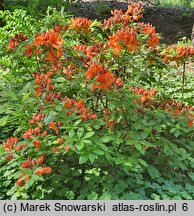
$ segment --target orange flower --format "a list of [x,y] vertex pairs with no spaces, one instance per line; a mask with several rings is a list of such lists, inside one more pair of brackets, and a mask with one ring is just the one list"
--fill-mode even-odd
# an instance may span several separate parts
[[15,149],[19,151],[20,151],[25,147],[29,145],[26,144],[22,144],[24,145],[16,146]]
[[54,74],[51,72],[47,72],[45,75],[44,73],[38,74],[36,76],[36,81],[35,83],[36,87],[36,91],[35,96],[40,96],[47,90],[51,91],[55,88],[54,87],[52,83],[51,79],[50,77]]
[[7,142],[3,141],[3,146],[5,151],[9,151],[13,149],[16,145],[18,142],[18,138],[16,137],[11,137],[7,139]]
[[9,154],[5,159],[5,160],[9,161],[13,159],[13,154]]
[[[136,51],[138,48],[138,43],[136,35],[136,29],[134,28],[129,28],[127,29],[122,29],[120,30],[115,34],[111,36],[109,36],[109,44],[112,50],[114,51],[115,55],[119,55],[124,45],[126,47],[128,51],[133,52],[131,51]],[[123,45],[123,46],[120,44],[122,41]]]
[[58,138],[57,141],[58,144],[63,144],[64,143],[64,139],[60,138]]
[[193,124],[193,120],[191,119],[189,119],[188,122],[188,127],[192,128]]
[[104,68],[102,65],[94,64],[92,65],[91,65],[86,73],[86,79],[90,79],[93,78],[99,74],[100,74],[104,73],[108,71],[108,69]]
[[86,79],[95,78],[95,82],[97,82],[100,84],[93,84],[93,87],[92,85],[91,90],[93,90],[97,88],[99,88],[107,91],[111,86],[115,79],[114,78],[111,72],[106,68],[102,65],[92,64],[86,73]]
[[85,104],[83,100],[78,100],[74,102],[75,107],[78,109],[84,108],[84,104]]
[[190,113],[187,115],[192,118],[190,119],[188,119],[188,127],[192,128],[194,121],[194,114]]
[[65,147],[66,152],[69,152],[70,150],[69,146],[66,144]]
[[51,129],[55,131],[56,134],[59,134],[59,129],[56,122],[50,122],[49,125]]
[[44,156],[40,156],[37,160],[37,166],[38,166],[44,162]]
[[138,44],[136,34],[136,29],[134,28],[129,28],[131,29],[127,30],[123,40],[124,41],[124,45],[125,45],[128,51],[133,52],[131,51],[136,51],[138,47]]
[[59,147],[54,147],[53,150],[55,152],[59,152],[60,151]]
[[109,19],[105,20],[104,19],[103,27],[105,28],[109,27],[119,24],[123,23],[121,24],[125,26],[129,23],[130,20],[129,17],[127,17],[125,13],[124,15],[122,9],[119,10],[115,10],[111,11],[112,16]]
[[149,47],[151,47],[155,48],[158,43],[159,43],[159,39],[158,35],[154,34],[152,34],[148,37],[147,44],[145,44]]
[[139,19],[143,16],[142,12],[143,10],[143,6],[141,4],[137,3],[134,3],[129,5],[127,10],[126,13],[126,18],[130,19],[133,18],[133,20],[137,21]]
[[122,88],[124,84],[123,80],[119,77],[115,79],[113,85],[114,83],[114,86],[118,89]]
[[82,100],[78,100],[65,98],[65,100],[67,100],[64,104],[64,106],[65,108],[70,110],[67,114],[67,115],[71,115],[72,113],[76,113],[80,114],[81,117],[83,121],[88,120],[86,119],[91,119],[93,120],[97,118],[96,114],[93,114],[89,112],[89,109],[84,106],[84,101]]
[[89,29],[92,23],[92,21],[86,18],[85,18],[78,17],[74,19],[72,23],[72,25],[74,28],[85,32],[85,33],[89,33],[90,31]]
[[181,112],[177,109],[176,108],[173,112],[173,116],[179,116],[177,115]]
[[34,139],[33,144],[38,150],[40,148],[40,144],[41,144],[39,140],[35,140]]
[[107,73],[100,74],[96,76],[95,81],[99,83],[100,84],[93,84],[92,88],[90,89],[93,90],[97,88],[99,88],[103,90],[107,91],[109,90],[111,86],[114,81],[114,78],[110,71],[105,72]]
[[32,159],[28,158],[27,161],[23,162],[22,163],[21,168],[28,168],[32,169],[34,165],[34,161]]
[[48,43],[54,47],[54,48],[58,50],[61,49],[62,45],[63,47],[63,40],[57,33],[53,32],[49,32],[48,39],[47,43]]
[[66,109],[70,109],[72,107],[73,101],[72,99],[68,99],[64,104],[64,106]]
[[33,47],[31,44],[27,44],[25,47],[26,51],[25,49],[25,54],[28,58],[29,57],[32,55]]
[[48,174],[52,172],[52,171],[51,167],[47,166],[43,167],[40,167],[36,173],[38,175]]
[[181,61],[185,61],[186,58],[189,58],[194,56],[194,48],[193,48],[189,46],[172,45],[170,46],[168,46],[166,51],[164,55],[164,61],[166,62],[170,60],[171,61],[177,61],[175,62]]
[[17,180],[16,183],[18,186],[24,186],[25,184],[26,183],[22,180]]
[[[26,176],[26,175],[23,171],[22,176],[20,176],[20,177],[16,182],[16,184],[20,186],[24,186],[26,183],[26,182],[30,180],[31,176],[27,175],[29,176]],[[25,178],[21,180],[20,179],[24,177],[25,176],[27,177]]]
[[12,50],[18,46],[19,46],[19,42],[21,41],[25,41],[27,39],[27,35],[26,37],[23,33],[18,33],[20,34],[17,34],[13,37],[11,37],[8,47],[8,50]]
[[33,139],[31,138],[40,136],[40,127],[35,127],[37,128],[33,129],[26,130],[25,134],[23,134],[22,138],[25,139]]
[[35,36],[35,46],[37,46],[38,47],[43,45],[49,47],[51,46],[58,50],[59,49],[63,46],[63,39],[55,32],[49,31],[51,32],[44,32],[39,35]]

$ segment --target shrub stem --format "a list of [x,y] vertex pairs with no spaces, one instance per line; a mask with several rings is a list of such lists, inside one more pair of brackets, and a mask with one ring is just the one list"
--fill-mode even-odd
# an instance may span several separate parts
[[182,104],[184,100],[184,91],[185,79],[185,75],[186,65],[185,60],[183,66],[182,79]]

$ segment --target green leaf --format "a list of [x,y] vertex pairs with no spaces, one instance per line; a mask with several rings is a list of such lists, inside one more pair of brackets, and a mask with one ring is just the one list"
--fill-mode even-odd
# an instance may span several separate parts
[[5,90],[3,90],[2,95],[10,98],[13,100],[18,100],[18,99],[17,95],[12,91],[7,89]]
[[95,133],[96,132],[94,132],[90,132],[86,133],[86,135],[82,138],[85,139],[92,137]]
[[82,121],[82,119],[77,119],[79,120],[75,121],[74,126],[75,126],[79,125]]
[[191,172],[187,174],[189,175],[189,176],[192,180],[193,182],[194,180],[194,172]]
[[6,125],[7,124],[8,116],[6,116],[0,119],[0,125],[1,127]]
[[72,138],[75,134],[75,132],[72,128],[69,132],[69,137]]
[[77,137],[80,138],[84,133],[84,128],[82,127],[80,128],[78,128],[77,133]]
[[156,179],[160,177],[160,174],[157,168],[153,166],[149,165],[148,168],[148,172],[150,176],[154,179]]
[[46,115],[44,119],[44,122],[46,125],[49,124],[49,123],[54,121],[57,115],[57,113],[53,111],[50,111],[49,114]]
[[32,176],[26,183],[25,186],[26,189],[30,187],[34,184],[35,180]]
[[149,166],[147,164],[143,159],[139,158],[138,161],[138,162],[144,166]]
[[130,166],[132,166],[132,162],[128,160],[129,161],[125,161],[124,164],[126,166],[132,167]]
[[87,144],[91,144],[93,142],[90,140],[82,140],[83,143]]
[[93,164],[94,161],[97,157],[97,155],[95,154],[89,153],[89,159]]
[[78,150],[80,150],[84,148],[84,143],[78,142],[75,144]]
[[81,155],[79,159],[79,164],[81,164],[85,163],[88,159],[88,155]]
[[141,150],[143,149],[141,148],[143,148],[141,144],[137,143],[134,144],[134,145],[136,149]]
[[103,137],[102,140],[104,143],[110,142],[112,139],[112,137],[110,136],[105,136],[107,137]]
[[92,152],[99,155],[104,155],[104,151],[103,151],[100,149],[94,149]]
[[66,79],[63,77],[59,77],[55,79],[55,81],[61,83],[62,82],[66,82]]

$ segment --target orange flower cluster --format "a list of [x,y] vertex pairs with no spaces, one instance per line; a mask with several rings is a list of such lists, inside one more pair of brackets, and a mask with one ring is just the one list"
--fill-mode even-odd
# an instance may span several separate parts
[[[33,159],[29,158],[24,162],[22,162],[21,169],[30,168],[28,169],[34,170],[44,162],[44,156],[41,156],[37,159]],[[31,177],[31,176],[25,174],[27,173],[23,172],[22,174],[16,182],[16,184],[20,186],[24,186],[26,183]],[[48,174],[52,172],[51,167],[46,166],[44,167],[40,167],[36,173],[38,175]]]
[[94,57],[103,50],[104,43],[102,41],[98,43],[95,43],[97,44],[91,46],[83,45],[77,45],[73,46],[73,49],[76,50],[82,51],[83,54],[90,58]]
[[85,121],[89,119],[93,120],[97,118],[96,114],[94,114],[90,112],[89,113],[89,109],[85,107],[85,104],[83,100],[70,99],[66,98],[66,100],[64,104],[64,106],[65,108],[70,110],[67,114],[67,115],[71,115],[73,113],[78,113],[81,117],[83,121]]
[[152,97],[156,96],[157,92],[158,91],[154,88],[150,90],[145,89],[145,88],[136,87],[134,88],[130,88],[130,91],[135,93],[138,94],[150,97]]
[[46,114],[41,113],[36,113],[32,115],[32,119],[30,121],[29,119],[29,124],[35,124],[42,125],[40,124],[44,121],[45,115]]
[[19,47],[20,42],[23,41],[27,40],[27,36],[26,36],[22,33],[18,33],[20,34],[16,34],[13,38],[12,36],[8,45],[8,50],[12,50],[16,48],[18,45]]
[[28,161],[22,162],[21,168],[23,169],[24,168],[28,168],[32,169],[36,166],[37,166],[41,165],[44,161],[44,156],[40,156],[36,161],[36,159],[32,160],[33,159],[29,158],[26,160]]
[[117,87],[115,88],[117,89],[121,89],[122,88],[124,84],[123,80],[119,77],[117,79],[116,77],[113,83],[113,86]]
[[104,20],[103,26],[105,27],[105,28],[117,25],[117,24],[121,24],[125,26],[127,26],[130,21],[134,20],[136,21],[142,17],[143,7],[141,4],[137,3],[134,3],[129,5],[127,10],[125,14],[122,10],[117,10],[111,11],[112,17],[108,18],[110,19]]
[[59,34],[55,31],[52,28],[52,30],[48,32],[44,32],[39,35],[36,35],[34,41],[33,40],[31,44],[28,44],[24,47],[26,48],[25,53],[26,56],[28,57],[32,56],[33,52],[33,50],[35,55],[39,54],[39,58],[41,59],[41,55],[43,52],[43,48],[47,49],[46,50],[46,53],[45,60],[50,61],[54,64],[58,64],[58,59],[62,56],[63,50],[63,40]]
[[56,140],[57,142],[60,146],[56,147],[53,148],[54,153],[55,152],[59,152],[63,147],[66,151],[67,152],[71,151],[70,150],[70,148],[68,144],[63,145],[61,144],[64,144],[65,140],[61,138],[59,138]]
[[74,79],[75,75],[77,74],[76,69],[76,67],[72,65],[70,65],[66,68],[67,67],[63,67],[63,71],[62,71],[65,76],[67,80],[71,80]]
[[60,24],[57,25],[50,30],[50,32],[59,33],[62,31],[66,31],[69,27],[69,25],[67,25],[64,27]]
[[18,141],[18,138],[16,137],[12,137],[8,138],[6,142],[4,140],[3,142],[3,146],[5,151],[9,151],[13,150],[13,148],[17,145]]
[[185,58],[194,57],[194,48],[189,46],[172,45],[170,47],[169,45],[164,55],[164,61],[166,62],[170,61],[174,61],[178,62],[179,60],[181,61],[185,59]]
[[[6,142],[4,140],[3,142],[3,146],[5,151],[12,151],[10,152],[20,151],[25,147],[29,145],[25,144],[19,145],[17,147],[18,139],[17,137],[11,137],[9,138],[8,138]],[[13,159],[13,154],[11,153],[5,157],[5,160],[9,161]]]
[[106,20],[105,18],[103,25],[104,28],[106,28],[117,25],[117,24],[121,24],[125,26],[129,23],[130,20],[126,18],[126,17],[125,13],[124,15],[122,9],[118,10],[115,10],[111,11],[112,16],[108,19]]
[[96,78],[94,80],[100,84],[95,84],[95,83],[92,85],[91,90],[95,90],[95,89],[99,88],[103,90],[108,91],[112,85],[115,79],[111,72],[106,68],[102,65],[94,64],[90,66],[86,73],[86,79]]
[[[129,52],[136,51],[137,51],[138,47],[138,44],[136,32],[136,28],[125,28],[120,30],[115,34],[111,36],[109,36],[109,44],[111,48],[114,52],[115,55],[119,55],[124,45],[126,47]],[[122,42],[122,46],[121,44]]]
[[26,130],[25,134],[23,134],[22,138],[25,139],[33,139],[33,144],[38,150],[40,147],[41,141],[40,143],[39,137],[43,137],[46,136],[47,132],[45,131],[41,133],[41,131],[40,127],[35,127],[37,128],[33,129]]
[[139,100],[138,102],[138,100],[134,100],[135,103],[139,103],[140,102],[141,107],[145,107],[147,108],[151,106],[151,101],[152,103],[153,97],[157,94],[157,90],[155,88],[150,90],[150,91],[146,89],[138,87],[134,88],[130,88],[130,91],[136,94],[142,95]]
[[129,5],[127,10],[126,13],[126,18],[131,19],[131,18],[136,21],[137,21],[143,16],[142,11],[143,13],[143,6],[141,4],[137,3],[134,3]]
[[35,36],[35,40],[34,42],[36,47],[44,46],[49,47],[47,48],[53,47],[57,50],[61,49],[61,48],[63,45],[63,41],[61,37],[56,32],[50,31],[48,32],[44,32],[39,35]]
[[[188,119],[188,127],[192,127],[194,120],[194,115],[191,113],[190,112],[194,111],[194,106],[190,105],[185,105],[181,102],[177,102],[173,99],[172,98],[167,101],[155,101],[153,97],[157,94],[157,90],[155,89],[151,89],[150,91],[146,89],[137,87],[138,88],[130,88],[130,91],[134,92],[136,94],[142,95],[139,100],[140,101],[136,100],[133,102],[138,103],[140,103],[140,106],[143,108],[148,108],[152,110],[157,109],[163,109],[169,112],[172,112],[173,116],[177,116],[180,114],[185,114],[185,115]],[[142,109],[136,109],[137,112],[144,113],[144,110]]]
[[50,78],[53,74],[53,72],[47,72],[46,74],[42,73],[39,75],[40,74],[36,74],[36,82],[35,80],[36,89],[35,96],[40,96],[47,90],[51,91],[55,88],[54,87]]
[[35,137],[39,137],[41,135],[41,131],[40,127],[36,127],[35,129],[30,129],[26,130],[25,134],[21,137],[24,139],[31,139]]
[[62,99],[61,98],[62,93],[60,92],[51,92],[47,94],[45,98],[46,98],[46,102],[54,102],[55,99],[58,100]]
[[22,187],[23,186],[28,182],[26,181],[29,181],[31,177],[25,173],[23,172],[22,174],[16,182],[17,185]]
[[92,21],[86,18],[78,17],[74,19],[73,20],[71,25],[75,28],[73,29],[75,29],[81,32],[84,31],[82,32],[89,33],[90,31],[90,29],[89,29],[92,23]]
[[47,166],[43,167],[40,167],[36,173],[38,175],[50,174],[52,171],[51,167]]
[[16,146],[15,149],[19,151],[20,151],[25,147],[29,145],[26,144],[21,144],[23,145]]
[[151,47],[155,48],[156,46],[159,42],[159,36],[156,34],[155,27],[153,27],[150,23],[144,24],[146,23],[138,23],[138,25],[141,29],[141,32],[148,35],[147,42],[147,44],[145,44],[149,47]]

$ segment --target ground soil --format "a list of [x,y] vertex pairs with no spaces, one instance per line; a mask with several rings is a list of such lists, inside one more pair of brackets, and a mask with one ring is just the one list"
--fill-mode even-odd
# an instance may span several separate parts
[[[161,36],[161,42],[167,44],[172,44],[177,42],[180,38],[185,37],[191,38],[191,33],[192,27],[194,23],[194,9],[189,9],[181,8],[183,9],[173,8],[169,8],[153,7],[144,3],[144,16],[141,21],[148,23],[149,22],[153,24],[156,28],[156,30]],[[101,20],[110,16],[110,11],[113,9],[121,9],[125,12],[129,3],[123,2],[122,0],[116,1],[106,1],[102,4],[106,4],[107,6],[103,5],[101,9],[94,0],[83,0],[86,1],[81,3],[77,8],[72,10],[76,16],[81,16],[86,17],[92,19],[96,19],[96,18]],[[130,0],[127,1],[130,2]]]

